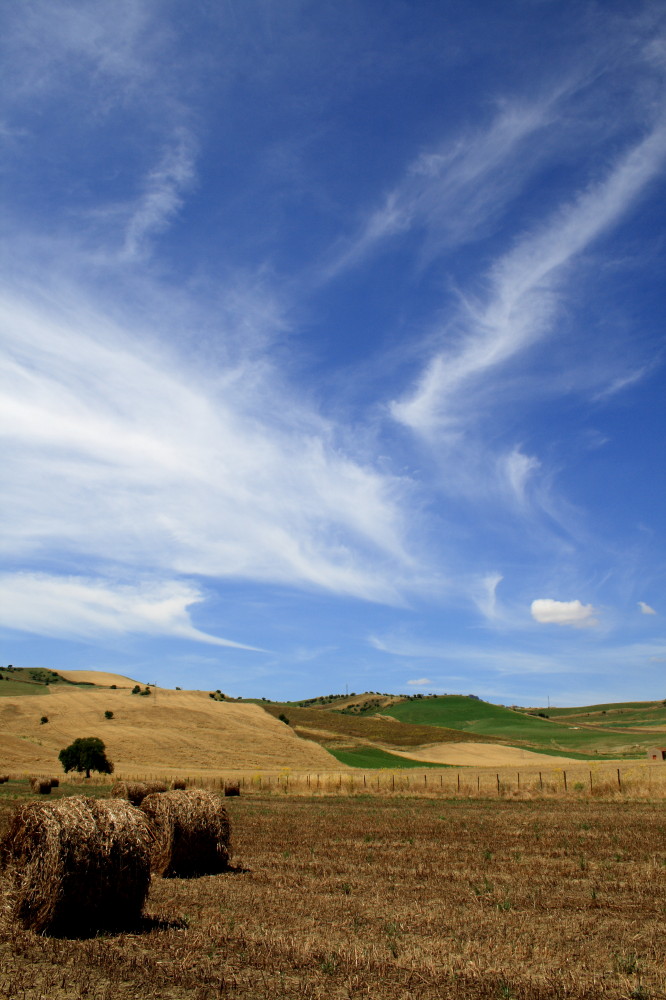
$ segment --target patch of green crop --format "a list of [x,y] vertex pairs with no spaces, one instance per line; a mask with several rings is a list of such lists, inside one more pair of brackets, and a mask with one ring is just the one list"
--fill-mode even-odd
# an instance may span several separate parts
[[25,682],[12,679],[0,680],[0,697],[14,697],[26,695],[44,695],[50,693],[48,687],[42,684],[27,681]]
[[378,748],[368,747],[359,747],[345,750],[326,748],[338,761],[352,767],[368,769],[429,768],[448,767],[452,765],[433,764],[404,758]]

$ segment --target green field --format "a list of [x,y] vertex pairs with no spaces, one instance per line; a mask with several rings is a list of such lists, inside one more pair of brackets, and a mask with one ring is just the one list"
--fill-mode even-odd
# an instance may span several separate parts
[[404,768],[449,767],[452,765],[428,764],[418,761],[406,759],[378,748],[370,747],[362,747],[344,750],[328,747],[328,751],[340,762],[349,766],[365,769],[393,769]]
[[41,684],[32,682],[9,679],[0,680],[0,697],[13,697],[27,695],[43,695],[49,693],[49,688]]
[[[467,734],[474,733],[487,737],[493,736],[552,753],[565,751],[601,755],[626,754],[641,755],[647,747],[659,741],[654,734],[631,733],[625,734],[606,730],[600,726],[593,729],[589,724],[578,728],[571,724],[582,720],[566,717],[561,721],[538,717],[464,696],[447,695],[439,697],[408,700],[382,709],[381,714],[390,716],[404,723],[425,725],[458,730]],[[618,716],[613,716],[612,721],[619,722]]]

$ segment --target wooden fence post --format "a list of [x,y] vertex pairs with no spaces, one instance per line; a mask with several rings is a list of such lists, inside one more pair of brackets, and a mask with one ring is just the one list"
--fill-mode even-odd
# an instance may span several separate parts
[[497,784],[497,789],[498,797],[500,794],[500,778],[499,773],[496,774]]
[[566,792],[568,791],[566,770],[563,770],[564,790]]
[[592,776],[592,772],[590,769],[589,776],[589,780],[590,792],[592,792],[593,782]]
[[457,778],[457,791],[460,792],[460,774],[458,771]]
[[543,773],[539,772],[539,778],[540,786],[540,790],[543,790],[543,785],[542,774]]
[[618,786],[621,792],[622,788],[621,777],[620,772],[620,768],[618,768],[617,771],[617,776]]

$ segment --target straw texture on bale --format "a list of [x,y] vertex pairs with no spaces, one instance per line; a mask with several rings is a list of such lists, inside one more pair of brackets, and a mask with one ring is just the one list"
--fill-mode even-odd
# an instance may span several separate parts
[[143,782],[132,782],[118,781],[112,786],[111,793],[113,797],[125,799],[134,805],[139,806],[144,798],[149,792],[148,785]]
[[139,920],[150,882],[150,857],[153,835],[145,814],[122,799],[103,800],[81,797],[68,797],[55,802],[30,801],[16,809],[0,847],[0,859],[9,872],[9,902],[13,916],[25,928],[52,935],[89,936],[99,930],[126,927]]
[[52,784],[50,779],[46,778],[33,777],[30,780],[31,789],[36,793],[45,795],[51,793]]
[[171,786],[171,790],[185,790],[187,787],[187,782],[183,779],[173,779]]
[[140,807],[152,821],[155,838],[152,860],[152,870],[159,875],[188,877],[221,872],[228,868],[230,853],[230,825],[224,805],[218,795],[201,789],[191,789],[186,791],[178,790],[147,796]]
[[225,796],[240,796],[240,785],[237,781],[233,782],[225,782],[224,792]]

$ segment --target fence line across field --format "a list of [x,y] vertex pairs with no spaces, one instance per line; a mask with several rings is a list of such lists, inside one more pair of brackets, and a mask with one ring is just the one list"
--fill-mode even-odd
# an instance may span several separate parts
[[[244,794],[265,793],[329,795],[372,794],[417,794],[435,797],[511,797],[539,795],[591,795],[618,794],[643,797],[666,797],[666,767],[637,762],[622,767],[597,764],[572,765],[568,768],[515,769],[505,768],[455,768],[429,769],[316,772],[230,770],[224,773],[177,774],[189,785],[223,790],[227,784],[238,783]],[[159,773],[123,774],[123,778],[170,781],[174,779]]]

